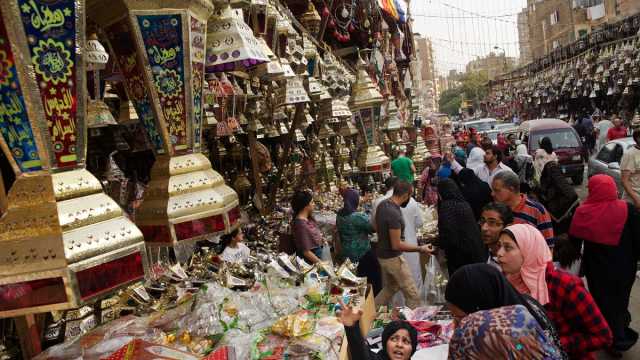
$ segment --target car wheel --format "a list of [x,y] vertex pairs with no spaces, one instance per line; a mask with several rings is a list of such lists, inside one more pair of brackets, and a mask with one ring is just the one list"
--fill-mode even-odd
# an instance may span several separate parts
[[583,174],[579,174],[581,175],[575,175],[571,177],[572,181],[574,185],[581,185],[583,182],[583,178],[584,178]]

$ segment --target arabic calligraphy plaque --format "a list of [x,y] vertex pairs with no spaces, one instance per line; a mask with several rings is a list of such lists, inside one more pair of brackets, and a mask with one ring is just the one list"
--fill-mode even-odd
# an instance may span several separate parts
[[157,91],[161,107],[168,129],[171,144],[177,154],[185,152],[188,148],[187,126],[186,119],[186,106],[184,67],[184,52],[182,18],[180,14],[169,14],[165,15],[135,15],[149,61],[153,78],[153,84]]
[[66,168],[76,166],[78,161],[77,153],[78,136],[77,125],[85,116],[78,109],[77,79],[78,63],[80,59],[76,53],[77,42],[76,33],[76,13],[77,9],[74,1],[66,0],[17,0],[20,8],[21,21],[24,27],[31,56],[31,60],[44,110],[45,119],[49,131],[52,150],[54,155],[52,168]]
[[22,172],[30,172],[42,169],[42,165],[31,126],[29,121],[15,64],[14,56],[11,48],[3,18],[0,15],[0,131],[14,160]]

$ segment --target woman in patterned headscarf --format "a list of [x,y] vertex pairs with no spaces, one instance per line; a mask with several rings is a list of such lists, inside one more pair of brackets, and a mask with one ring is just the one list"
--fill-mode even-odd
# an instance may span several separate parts
[[478,311],[466,317],[459,323],[449,344],[449,359],[540,359],[551,360],[562,359],[562,353],[546,335],[536,320],[523,305],[512,305],[488,310]]

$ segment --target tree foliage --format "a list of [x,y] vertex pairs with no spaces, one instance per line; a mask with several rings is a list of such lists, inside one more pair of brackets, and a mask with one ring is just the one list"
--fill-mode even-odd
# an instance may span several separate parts
[[485,98],[487,94],[487,84],[488,80],[486,72],[474,72],[463,74],[459,80],[458,86],[445,91],[440,95],[439,104],[439,111],[451,115],[458,115],[462,99],[469,100],[473,103],[475,109],[477,108],[481,100]]

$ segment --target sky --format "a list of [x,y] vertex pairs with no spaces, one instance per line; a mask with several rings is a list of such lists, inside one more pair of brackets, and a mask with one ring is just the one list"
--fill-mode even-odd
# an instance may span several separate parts
[[[507,56],[518,57],[519,53],[517,21],[517,13],[526,6],[526,0],[411,0],[411,15],[414,20],[413,30],[432,39],[435,66],[438,73],[445,74],[452,69],[463,71],[468,62],[478,57],[487,55],[491,52],[498,53],[505,52]],[[497,45],[501,49],[494,49]]]

